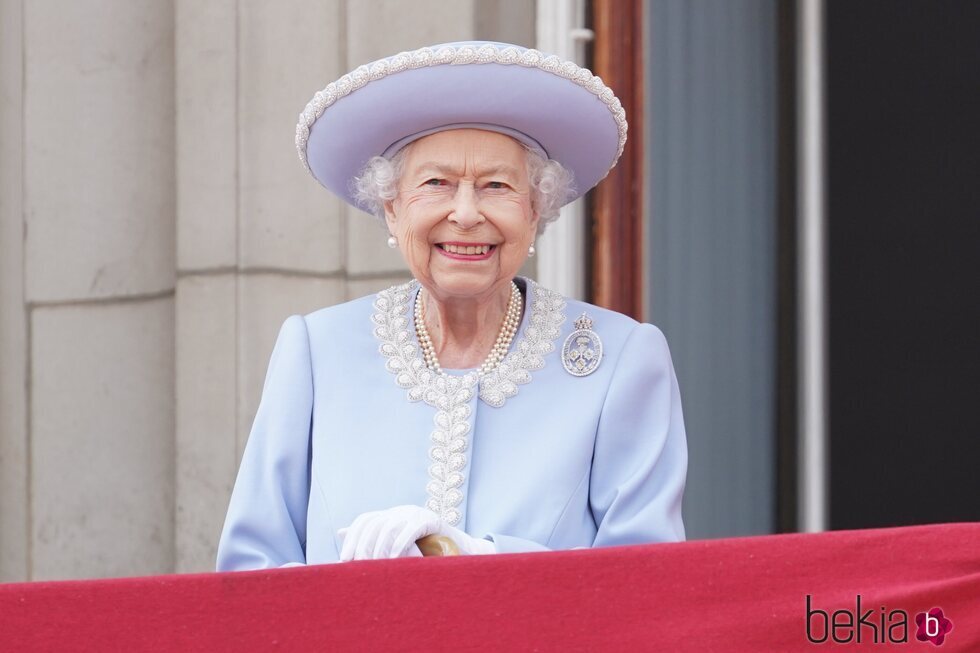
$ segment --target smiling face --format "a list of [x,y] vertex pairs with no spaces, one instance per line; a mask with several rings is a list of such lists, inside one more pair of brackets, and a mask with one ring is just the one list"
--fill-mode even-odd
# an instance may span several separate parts
[[535,234],[538,218],[532,209],[531,195],[526,163],[526,150],[514,139],[499,133],[473,129],[439,131],[408,145],[397,197],[385,205],[386,219],[390,232],[397,237],[401,251],[412,273],[436,299],[443,301],[455,298],[487,298],[500,294],[524,263]]

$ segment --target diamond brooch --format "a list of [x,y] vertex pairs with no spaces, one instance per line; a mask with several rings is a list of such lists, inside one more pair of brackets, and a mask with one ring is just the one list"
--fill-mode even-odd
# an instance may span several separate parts
[[596,370],[602,358],[602,343],[597,333],[592,330],[593,322],[585,312],[574,322],[575,330],[565,339],[562,351],[562,362],[566,371],[575,376],[587,376]]

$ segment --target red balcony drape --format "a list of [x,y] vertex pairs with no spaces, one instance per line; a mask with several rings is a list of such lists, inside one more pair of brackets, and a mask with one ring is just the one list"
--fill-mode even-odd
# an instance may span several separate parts
[[[855,611],[856,595],[877,624],[882,606],[908,614],[908,642],[900,648],[871,643],[871,628],[863,626],[861,650],[933,650],[933,643],[917,641],[914,614],[939,607],[952,624],[940,651],[980,651],[980,522],[801,535],[782,535],[559,552],[471,557],[358,562],[269,571],[0,585],[0,651],[332,651],[336,650],[657,651],[739,652],[839,650],[831,640],[819,645],[807,641],[807,594],[813,611]],[[815,613],[813,638],[822,636],[820,615]]]

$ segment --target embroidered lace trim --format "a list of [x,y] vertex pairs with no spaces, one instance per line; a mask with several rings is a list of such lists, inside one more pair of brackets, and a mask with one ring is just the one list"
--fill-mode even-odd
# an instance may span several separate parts
[[472,427],[470,421],[472,412],[469,403],[479,384],[479,396],[486,403],[497,408],[502,408],[507,399],[517,394],[518,385],[531,382],[531,371],[544,368],[546,355],[553,351],[564,319],[565,302],[562,296],[529,281],[527,294],[530,312],[525,330],[516,348],[507,355],[498,367],[481,380],[475,371],[459,376],[436,374],[425,365],[410,330],[410,305],[420,285],[415,280],[379,292],[374,303],[374,334],[380,342],[379,350],[385,359],[386,369],[394,375],[397,385],[406,390],[409,401],[423,401],[436,409],[431,440],[427,507],[450,525],[457,525],[461,518],[463,473],[466,463],[467,437]]

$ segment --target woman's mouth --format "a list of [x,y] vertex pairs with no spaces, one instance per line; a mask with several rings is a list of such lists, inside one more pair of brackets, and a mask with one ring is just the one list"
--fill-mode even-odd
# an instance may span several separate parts
[[488,259],[496,249],[496,245],[487,243],[475,243],[447,242],[445,243],[437,243],[436,248],[446,256],[457,260],[478,261]]

